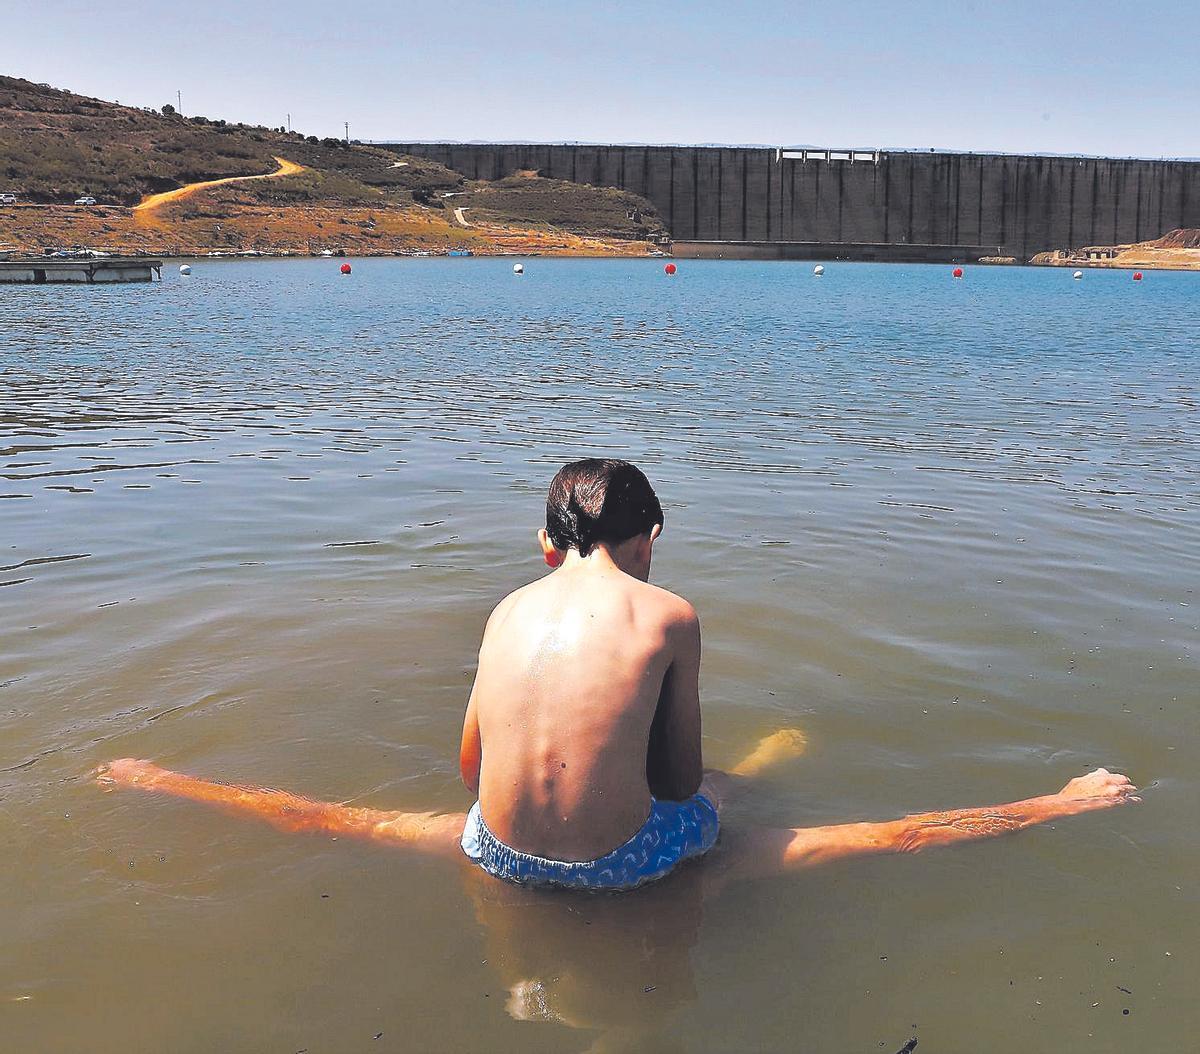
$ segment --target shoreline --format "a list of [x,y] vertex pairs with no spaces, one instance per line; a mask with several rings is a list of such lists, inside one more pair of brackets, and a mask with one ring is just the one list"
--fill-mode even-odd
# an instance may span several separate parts
[[444,256],[452,252],[468,252],[474,256],[660,257],[667,254],[654,242],[614,237],[601,232],[579,233],[553,227],[532,227],[474,221],[469,229],[458,226],[443,209],[415,206],[268,205],[206,206],[184,199],[148,211],[129,206],[14,205],[0,208],[0,252],[41,257],[49,250],[84,248],[129,257],[197,258],[324,257],[326,253],[357,257]]
[[[677,245],[614,237],[601,233],[579,233],[553,227],[525,227],[473,219],[469,226],[459,226],[452,211],[421,206],[247,205],[197,207],[184,196],[147,211],[136,206],[87,206],[20,204],[0,208],[0,258],[44,258],[58,250],[85,249],[119,257],[188,260],[279,258],[433,258],[450,256],[663,259],[677,256]],[[999,257],[969,261],[974,266],[1022,266],[1106,270],[1200,271],[1200,247],[1167,246],[1153,242],[1044,251],[1027,260]],[[839,261],[839,244],[814,248],[805,259]],[[752,253],[725,252],[717,256],[690,255],[683,243],[683,258],[762,259]],[[1102,258],[1081,256],[1088,252],[1113,254]]]
[[1024,266],[1080,270],[1110,270],[1145,271],[1149,270],[1181,272],[1193,272],[1200,271],[1200,258],[1192,262],[1167,262],[1142,258],[1137,258],[1126,261],[1069,260],[1055,261],[1034,259]]
[[[1035,254],[1030,261],[1035,266],[1129,270],[1159,270],[1192,271],[1200,270],[1200,246],[1193,246],[1195,231],[1178,230],[1165,234],[1157,239],[1139,242],[1084,246],[1073,249],[1058,249]],[[1180,237],[1187,239],[1180,244]]]

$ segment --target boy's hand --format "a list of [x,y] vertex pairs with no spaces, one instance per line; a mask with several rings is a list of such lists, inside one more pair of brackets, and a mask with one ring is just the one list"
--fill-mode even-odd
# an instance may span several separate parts
[[1056,797],[1073,805],[1072,811],[1087,809],[1111,807],[1133,801],[1141,801],[1135,796],[1137,789],[1125,775],[1110,772],[1103,767],[1069,781]]

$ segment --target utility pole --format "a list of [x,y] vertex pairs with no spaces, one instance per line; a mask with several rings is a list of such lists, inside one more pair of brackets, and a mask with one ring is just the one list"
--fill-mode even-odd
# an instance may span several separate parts
[[177,111],[182,117],[181,90],[177,90]]
[[288,132],[291,133],[292,131],[292,125],[291,116],[289,112],[287,115],[287,122]]
[[348,122],[344,122],[345,132],[345,140],[348,145],[349,143],[349,127]]

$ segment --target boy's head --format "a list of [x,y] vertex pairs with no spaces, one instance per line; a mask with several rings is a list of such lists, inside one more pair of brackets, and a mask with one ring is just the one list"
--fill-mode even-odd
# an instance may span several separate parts
[[586,558],[600,542],[613,549],[635,538],[644,540],[646,572],[649,566],[649,545],[662,529],[664,518],[660,503],[650,483],[638,468],[626,461],[613,459],[585,459],[565,465],[554,477],[547,496],[545,529],[539,533],[547,563],[552,567],[561,563],[563,555],[573,549]]

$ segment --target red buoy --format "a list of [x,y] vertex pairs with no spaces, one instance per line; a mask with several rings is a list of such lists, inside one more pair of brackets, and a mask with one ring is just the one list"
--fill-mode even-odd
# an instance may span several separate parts
[[352,270],[350,263],[343,263],[340,268],[341,274],[346,275],[351,274]]
[[677,269],[675,263],[669,263],[665,265],[664,271],[668,275],[674,275]]
[[953,278],[958,279],[962,279],[964,273],[962,267],[957,267],[952,271]]
[[1138,271],[1133,273],[1133,281],[1141,281],[1143,278],[1142,272]]

